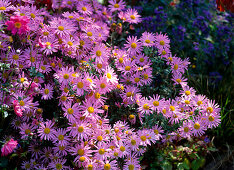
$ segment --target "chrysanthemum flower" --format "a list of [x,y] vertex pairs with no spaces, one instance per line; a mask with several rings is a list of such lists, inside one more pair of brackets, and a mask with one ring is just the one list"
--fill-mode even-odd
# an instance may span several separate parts
[[108,161],[110,160],[107,160],[103,161],[102,165],[102,169],[107,170],[118,170],[119,169],[117,165],[117,161],[116,160]]
[[137,24],[137,23],[141,22],[141,18],[139,17],[141,17],[135,9],[128,9],[125,14],[126,20],[128,22],[131,24],[132,23]]
[[13,151],[16,147],[18,144],[19,143],[11,138],[10,140],[5,143],[1,149],[1,156],[6,156],[13,152]]
[[54,137],[55,132],[56,132],[53,128],[54,123],[50,120],[49,121],[40,123],[40,127],[39,127],[38,131],[40,138],[40,139],[45,140],[52,140]]
[[112,149],[109,149],[107,144],[105,143],[98,143],[96,147],[98,149],[93,151],[97,154],[95,154],[95,158],[102,161],[105,160],[107,160],[109,153],[109,151]]
[[100,79],[98,80],[96,80],[96,88],[97,88],[99,93],[102,94],[104,94],[111,91],[112,90],[114,86],[109,82],[108,82],[106,77],[100,77]]
[[31,124],[29,124],[23,123],[20,127],[20,132],[22,140],[23,139],[27,139],[28,136],[33,135],[34,132],[36,128],[37,127]]
[[161,32],[160,34],[156,34],[155,39],[155,44],[158,49],[169,49],[170,47],[169,42],[170,44],[170,41],[167,35],[165,34],[164,36]]
[[45,88],[42,89],[41,92],[42,96],[41,99],[47,100],[53,98],[53,86],[52,86],[49,84],[45,85]]
[[200,136],[204,134],[206,129],[206,128],[200,119],[199,121],[197,117],[197,121],[196,119],[194,122],[191,122],[192,128],[192,134],[195,136]]
[[151,114],[152,112],[151,105],[150,107],[150,102],[147,98],[143,97],[141,98],[140,99],[138,104],[139,106],[138,111],[142,113],[142,114],[146,113],[144,114]]
[[135,156],[137,155],[130,155],[129,158],[128,156],[126,160],[128,161],[124,164],[123,170],[136,170],[141,169],[140,162],[136,159],[139,159]]
[[94,61],[97,63],[102,63],[104,61],[108,60],[109,56],[109,52],[107,51],[107,47],[102,43],[98,44],[94,47],[94,48],[91,53],[92,54],[91,57],[96,60]]
[[17,116],[21,117],[23,113],[21,108],[20,107],[19,101],[18,100],[14,100],[13,103],[13,107],[14,111]]
[[64,116],[69,120],[67,121],[72,122],[76,121],[79,116],[79,105],[80,104],[76,103],[72,106],[71,107],[72,103],[73,102],[66,102],[68,103],[64,103],[64,107],[62,107],[63,112],[64,110]]
[[108,6],[111,12],[118,11],[120,11],[125,8],[125,4],[123,0],[111,0],[109,1],[110,5]]
[[57,159],[53,161],[48,164],[48,168],[59,170],[66,169],[68,169],[68,167],[64,165],[66,163],[66,159]]
[[58,142],[58,145],[63,146],[65,146],[69,144],[69,138],[66,134],[67,130],[66,132],[66,129],[58,128],[60,129],[57,129],[55,133],[55,137],[53,141],[55,144]]
[[30,30],[28,25],[29,21],[29,18],[27,16],[23,16],[17,15],[16,16],[12,16],[10,17],[10,21],[8,21],[5,23],[8,27],[6,28],[11,31],[14,36],[17,32],[19,35],[24,34]]
[[62,69],[57,71],[58,72],[54,74],[54,77],[58,79],[59,83],[66,85],[71,81],[72,76],[72,72],[71,68],[67,67],[66,68],[62,67]]
[[131,38],[130,35],[127,39],[127,44],[124,44],[124,45],[128,52],[134,55],[137,53],[141,53],[143,47],[142,46],[142,42],[141,44],[140,40],[136,39],[138,38],[133,36]]
[[141,37],[140,40],[141,38],[142,45],[148,47],[152,47],[154,44],[155,39],[155,35],[153,33],[145,32],[144,32]]
[[78,3],[77,2],[76,8],[81,14],[90,15],[92,14],[93,10],[92,6],[90,6],[92,5],[88,3],[84,1],[85,2],[82,1]]

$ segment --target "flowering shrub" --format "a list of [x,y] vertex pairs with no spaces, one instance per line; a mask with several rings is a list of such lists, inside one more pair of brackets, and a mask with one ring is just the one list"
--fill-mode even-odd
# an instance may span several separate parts
[[[96,169],[140,169],[141,165],[138,158],[143,155],[148,145],[153,145],[160,142],[164,144],[183,139],[189,139],[198,137],[204,134],[207,129],[217,127],[220,122],[220,108],[215,102],[196,92],[193,88],[188,86],[187,79],[183,77],[190,63],[187,58],[183,59],[172,55],[170,51],[170,40],[166,34],[145,32],[140,37],[127,35],[133,24],[141,23],[142,19],[135,9],[127,8],[123,1],[110,0],[108,7],[103,6],[96,1],[53,1],[50,8],[36,8],[32,2],[19,5],[6,0],[1,0],[1,67],[1,88],[0,95],[2,120],[11,120],[10,127],[3,121],[1,125],[4,130],[4,137],[5,143],[2,148],[2,155],[7,155],[15,148],[19,160],[16,166],[21,166],[22,169],[69,169],[73,168]],[[160,85],[168,86],[161,92]],[[154,87],[156,82],[159,87]]]

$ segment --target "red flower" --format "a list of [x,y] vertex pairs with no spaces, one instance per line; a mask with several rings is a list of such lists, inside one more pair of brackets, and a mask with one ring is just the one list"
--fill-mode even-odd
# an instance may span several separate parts
[[216,0],[217,7],[217,11],[218,10],[222,12],[227,11],[234,12],[234,0]]

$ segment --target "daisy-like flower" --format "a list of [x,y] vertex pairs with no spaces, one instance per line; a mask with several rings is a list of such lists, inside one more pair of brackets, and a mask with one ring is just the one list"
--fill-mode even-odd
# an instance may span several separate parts
[[140,99],[138,104],[139,106],[138,111],[142,113],[142,114],[146,113],[144,114],[151,114],[152,112],[150,104],[150,102],[147,98],[143,97],[141,98]]
[[40,39],[39,37],[38,45],[42,48],[40,49],[44,54],[48,55],[53,54],[51,53],[56,52],[58,51],[58,47],[59,47],[57,39],[53,36],[52,37],[48,37],[44,39]]
[[156,125],[152,127],[152,129],[155,135],[155,139],[157,140],[161,140],[159,139],[163,137],[162,136],[161,134],[165,132],[164,131],[161,126]]
[[19,48],[19,50],[16,50],[12,48],[8,55],[8,59],[7,59],[11,64],[15,64],[19,66],[19,64],[23,62],[25,59],[23,55],[22,56],[22,52]]
[[104,170],[118,170],[119,169],[117,165],[117,161],[116,160],[112,160],[111,162],[108,160],[104,161],[103,161],[102,165],[103,163],[102,168]]
[[53,148],[54,153],[58,153],[59,155],[66,156],[67,155],[70,148],[68,145],[64,146],[60,145],[57,145],[54,147]]
[[81,144],[74,146],[76,147],[71,147],[70,151],[72,154],[73,155],[77,157],[74,160],[74,162],[77,162],[83,165],[84,162],[88,163],[87,162],[89,161],[89,157],[91,157],[91,153],[92,151],[88,145],[86,145],[82,142]]
[[178,129],[179,135],[184,138],[190,139],[191,137],[192,128],[191,123],[187,121],[188,122],[184,121],[183,124],[183,126]]
[[72,72],[71,68],[67,67],[66,68],[62,67],[62,69],[57,71],[58,72],[54,74],[54,76],[57,80],[58,78],[59,83],[66,85],[71,81],[72,76]]
[[109,154],[108,152],[112,150],[110,149],[109,149],[107,144],[102,142],[103,143],[98,143],[96,147],[98,149],[93,151],[97,154],[95,154],[95,158],[102,161],[105,160],[107,160]]
[[183,74],[185,71],[185,66],[183,64],[181,59],[177,57],[174,57],[172,61],[173,62],[170,62],[171,67],[172,71],[172,73],[182,72],[181,73]]
[[141,169],[140,162],[136,159],[139,159],[135,156],[137,155],[132,154],[130,156],[129,154],[129,158],[128,156],[126,160],[128,161],[124,164],[123,170],[136,170]]
[[69,120],[67,121],[72,122],[76,121],[79,116],[79,105],[80,104],[76,103],[72,106],[71,107],[72,103],[73,102],[66,102],[68,103],[64,103],[64,107],[62,107],[63,112],[64,110],[64,116]]
[[174,73],[172,76],[172,79],[170,79],[174,82],[173,85],[181,85],[182,87],[187,86],[187,79],[183,77],[183,76],[179,71],[178,73]]
[[214,114],[219,114],[219,113],[221,109],[220,109],[218,104],[215,103],[215,101],[209,100],[207,100],[207,102],[205,106],[204,107],[205,109],[201,112],[209,114],[213,113]]
[[42,96],[41,99],[46,100],[52,99],[53,97],[53,86],[49,84],[45,85],[45,88],[42,89],[41,92]]
[[30,161],[23,161],[21,167],[23,169],[28,170],[32,169],[33,166],[32,165]]
[[111,12],[118,11],[122,11],[125,7],[126,6],[123,0],[111,0],[109,1],[110,5],[108,5],[109,8]]
[[151,136],[152,136],[154,135],[150,133],[153,133],[148,130],[144,129],[143,130],[139,130],[137,133],[140,139],[140,143],[139,144],[143,146],[151,145]]
[[89,85],[90,83],[86,80],[82,77],[84,76],[79,76],[81,77],[76,78],[74,82],[75,85],[74,85],[73,89],[76,90],[77,95],[80,96],[84,95],[85,90],[86,91],[88,91],[89,87]]
[[141,54],[137,55],[137,57],[135,59],[137,64],[141,66],[144,66],[148,64],[149,62],[149,58],[143,54]]
[[128,101],[131,105],[131,103],[135,103],[136,101],[136,95],[139,91],[140,90],[136,87],[132,86],[126,86],[124,90],[125,92],[119,95],[122,97],[123,101]]
[[205,127],[203,122],[197,118],[198,119],[193,122],[191,122],[192,128],[192,134],[195,136],[200,136],[204,134],[205,133],[206,127]]
[[76,9],[82,14],[87,15],[91,15],[93,13],[93,9],[91,5],[89,3],[82,1],[78,3],[77,4]]
[[121,158],[125,158],[124,157],[129,155],[131,153],[128,145],[122,142],[119,142],[119,144],[117,144],[119,150],[119,154],[117,155]]
[[136,84],[136,86],[142,86],[142,77],[140,72],[136,72],[135,74],[131,76],[131,82],[134,84]]
[[130,150],[135,151],[137,151],[138,147],[139,149],[140,140],[138,136],[134,133],[135,134],[133,134],[127,138],[127,142],[130,149]]
[[138,14],[137,10],[133,9],[128,9],[125,14],[126,20],[128,22],[131,24],[132,23],[136,24],[140,22],[141,22],[141,18],[139,17],[142,17]]
[[55,33],[61,37],[64,37],[71,34],[72,36],[72,34],[75,30],[73,23],[68,20],[63,19],[59,18],[55,18],[55,17],[49,22],[51,26],[51,29],[52,27],[55,31]]
[[137,39],[137,37],[132,36],[131,38],[130,35],[127,39],[127,44],[124,44],[124,45],[128,52],[134,55],[137,53],[141,53],[142,49],[143,49],[141,41]]
[[22,140],[23,139],[27,139],[28,136],[33,135],[34,132],[36,128],[37,127],[31,124],[28,124],[24,123],[20,126],[20,130],[22,130],[20,132]]
[[110,82],[115,85],[118,84],[118,80],[117,76],[114,71],[110,66],[108,66],[105,71],[104,74],[104,75],[106,78],[108,82]]
[[146,69],[148,70],[142,71],[142,84],[148,85],[147,84],[149,85],[153,80],[151,79],[153,78],[152,74],[152,70],[150,69]]
[[6,156],[13,152],[14,148],[15,149],[18,144],[18,142],[14,140],[12,138],[4,144],[1,149],[1,156]]
[[54,137],[54,135],[56,132],[53,128],[54,123],[50,120],[49,121],[40,123],[40,126],[38,130],[39,135],[41,140],[52,140]]
[[29,18],[27,16],[23,16],[17,15],[16,16],[12,16],[10,17],[10,21],[8,21],[5,23],[8,27],[6,28],[11,31],[14,36],[17,32],[19,35],[27,33],[30,29],[28,25],[29,21]]
[[122,75],[131,74],[136,70],[136,65],[134,59],[133,61],[129,60],[125,60],[127,61],[123,61],[125,62],[120,66],[117,68],[124,74]]
[[161,32],[160,34],[156,34],[155,39],[155,46],[159,49],[169,49],[170,47],[169,42],[170,44],[170,41],[167,35],[165,34],[164,36]]
[[102,94],[104,94],[111,91],[112,90],[114,86],[109,82],[108,82],[106,77],[100,77],[100,79],[96,81],[96,88],[97,88],[99,93]]
[[156,111],[159,112],[162,105],[163,105],[163,101],[161,100],[160,99],[160,95],[156,94],[157,95],[153,95],[153,97],[150,97],[150,106],[152,109],[152,110],[156,112]]
[[218,126],[221,122],[221,116],[218,114],[212,113],[214,114],[211,114],[207,115],[206,120],[206,124],[208,128],[214,128]]
[[94,47],[94,48],[91,53],[92,54],[91,57],[96,60],[94,61],[97,63],[102,63],[104,61],[108,60],[109,56],[109,54],[107,50],[107,47],[102,43],[98,44]]
[[148,47],[152,47],[154,44],[155,39],[155,35],[153,33],[145,32],[144,32],[141,37],[140,39],[142,43],[142,45]]
[[66,136],[66,131],[67,133],[66,129],[58,128],[60,129],[57,129],[55,133],[55,137],[53,142],[56,144],[58,141],[58,145],[63,146],[65,146],[69,144],[68,140],[69,142],[69,138],[70,137]]
[[64,169],[68,169],[68,167],[64,165],[66,163],[66,159],[57,159],[49,163],[48,168],[53,169],[60,170]]
[[12,3],[8,0],[1,0],[0,3],[0,13],[3,13],[14,9],[14,6],[10,4]]

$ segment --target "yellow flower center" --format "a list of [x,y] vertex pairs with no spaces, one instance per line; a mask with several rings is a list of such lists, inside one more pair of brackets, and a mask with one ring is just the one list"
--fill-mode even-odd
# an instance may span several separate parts
[[69,79],[69,74],[64,74],[63,78],[65,79]]
[[146,42],[145,43],[149,44],[150,42],[150,40],[148,39],[144,41]]
[[106,86],[106,84],[105,83],[101,83],[100,86],[103,90]]
[[63,31],[64,29],[64,27],[63,26],[59,26],[58,29],[58,30]]
[[213,108],[211,107],[209,107],[205,110],[208,110],[206,111],[212,113],[213,112]]
[[80,45],[83,46],[84,46],[85,42],[82,40],[80,40]]
[[103,137],[102,136],[98,136],[97,139],[98,141],[102,141],[103,139]]
[[129,119],[132,120],[135,118],[135,115],[131,114],[130,116],[129,114]]
[[25,134],[30,134],[31,132],[31,130],[30,129],[26,129],[25,132]]
[[123,153],[125,151],[125,147],[123,146],[121,146],[120,149]]
[[100,70],[102,68],[102,64],[97,64],[97,66]]
[[59,135],[58,138],[60,141],[64,140],[64,136],[63,135]]
[[62,168],[62,164],[58,163],[56,165],[56,169],[59,170],[63,169]]
[[127,71],[129,71],[131,68],[131,66],[126,66],[125,69]]
[[134,80],[137,84],[140,80],[140,78],[136,77],[135,79],[134,77]]
[[149,110],[149,108],[148,104],[144,104],[143,107],[145,110]]
[[87,32],[87,36],[91,37],[93,35],[92,32]]
[[87,11],[87,8],[86,7],[82,7],[82,9],[83,11]]
[[176,63],[174,66],[174,70],[177,70],[178,69],[178,65]]
[[15,60],[18,60],[19,58],[19,56],[18,55],[14,55],[11,57]]
[[134,170],[135,168],[133,164],[130,164],[128,167],[129,170]]
[[74,113],[74,110],[72,108],[68,108],[67,111],[69,115],[70,113],[70,115]]
[[198,101],[197,104],[199,107],[202,103],[202,101]]
[[99,95],[101,94],[97,92],[96,94],[95,92],[95,99],[99,99],[101,95]]
[[166,109],[164,109],[162,110],[163,114],[166,114]]
[[111,169],[111,165],[108,163],[104,165],[104,170],[110,170]]
[[119,58],[119,63],[123,63],[123,58]]
[[84,154],[84,150],[82,149],[78,149],[77,153],[79,156],[83,156]]
[[209,121],[213,122],[211,121],[214,121],[214,117],[213,116],[209,116],[208,120],[209,118]]
[[190,101],[189,100],[185,100],[185,104],[190,104]]
[[49,94],[49,89],[45,89],[44,92],[45,94]]
[[146,139],[146,136],[142,136],[139,138],[143,141],[146,141],[147,137]]
[[35,57],[30,57],[30,61],[33,62],[37,61],[36,60]]
[[15,27],[19,29],[20,27],[21,29],[21,23],[19,22],[17,22],[13,25],[15,25]]
[[157,136],[159,133],[160,132],[156,129],[155,128],[154,132]]
[[145,59],[144,58],[140,58],[139,62],[140,60],[140,62],[144,62]]
[[78,128],[78,132],[82,133],[84,131],[84,127],[83,126],[79,126]]
[[99,58],[102,54],[103,53],[99,50],[98,51],[97,49],[96,54]]
[[144,74],[143,76],[145,80],[147,80],[149,76],[147,75],[149,74]]
[[136,140],[132,139],[131,141],[131,145],[136,145]]
[[191,93],[190,91],[185,91],[185,93],[188,97]]
[[162,55],[166,55],[166,51],[164,49],[162,52]]
[[24,106],[25,104],[23,100],[22,100],[19,102],[20,106]]
[[200,129],[200,124],[199,123],[195,123],[194,126],[194,127],[196,130]]
[[110,79],[112,78],[110,77],[112,77],[110,73],[107,73],[107,78]]
[[85,157],[83,156],[79,158],[80,163],[81,162],[84,162],[85,161]]
[[4,11],[5,10],[7,9],[3,6],[1,8],[0,6],[0,10]]
[[44,131],[45,134],[49,134],[50,133],[50,129],[49,128],[45,128]]
[[119,8],[119,4],[115,4],[114,7],[115,8]]
[[176,82],[181,83],[182,80],[180,79],[176,79]]
[[78,82],[77,85],[77,87],[81,89],[81,88],[85,87],[84,86],[83,82]]
[[187,132],[189,131],[189,128],[188,127],[184,127],[184,132],[188,133]]
[[158,101],[154,101],[153,104],[155,106],[159,106],[159,102]]
[[31,13],[31,18],[35,18],[36,17],[35,14]]
[[67,97],[65,96],[61,96],[61,100],[64,101],[68,100],[67,99]]
[[94,108],[92,107],[90,107],[87,109],[89,113],[93,113],[94,112]]
[[99,149],[99,154],[103,155],[105,152],[105,150],[103,149]]
[[131,92],[127,92],[126,95],[128,97],[132,96],[132,93]]
[[71,16],[68,16],[69,19],[73,19],[75,17]]
[[174,106],[170,106],[170,110],[173,111],[175,111],[175,107]]
[[88,170],[93,170],[93,165],[90,164],[87,166]]
[[114,156],[117,157],[118,157],[118,152],[114,152]]
[[69,41],[66,43],[70,46],[72,46],[74,44],[70,41]]
[[131,45],[132,46],[130,47],[135,49],[137,46],[137,44],[136,43],[132,43]]
[[129,17],[134,20],[136,18],[134,17],[136,16],[132,15]]
[[160,46],[161,44],[162,46],[166,44],[165,43],[162,39],[160,42]]

